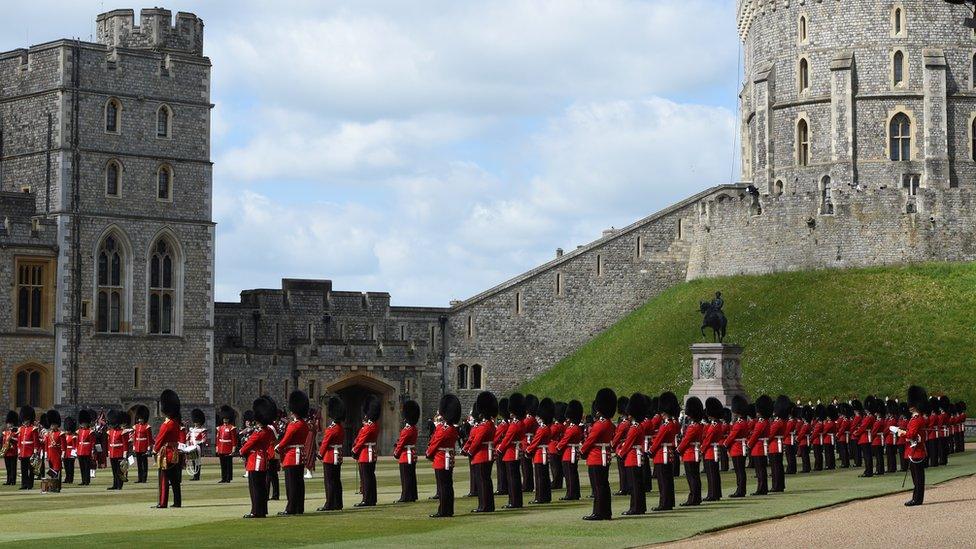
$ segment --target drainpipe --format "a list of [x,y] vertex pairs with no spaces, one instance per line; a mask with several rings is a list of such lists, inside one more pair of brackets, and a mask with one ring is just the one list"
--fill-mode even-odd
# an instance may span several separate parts
[[445,314],[439,317],[439,323],[441,331],[441,397],[447,393],[447,368],[448,356],[447,349],[448,337],[447,328],[448,318]]

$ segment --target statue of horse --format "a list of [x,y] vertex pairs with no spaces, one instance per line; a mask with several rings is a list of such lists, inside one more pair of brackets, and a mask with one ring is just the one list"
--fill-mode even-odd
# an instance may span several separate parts
[[721,309],[717,309],[709,302],[700,302],[700,311],[703,315],[703,322],[700,328],[702,337],[706,338],[705,331],[706,327],[711,328],[713,332],[713,342],[723,342],[726,333],[727,319],[724,313]]

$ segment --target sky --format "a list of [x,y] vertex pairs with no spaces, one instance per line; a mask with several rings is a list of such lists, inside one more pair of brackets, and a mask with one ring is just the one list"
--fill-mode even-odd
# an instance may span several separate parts
[[[212,159],[214,163],[214,219],[217,223],[216,298],[235,302],[242,288],[280,288],[280,278],[331,279],[336,290],[389,291],[396,305],[446,306],[453,299],[465,299],[554,257],[556,248],[571,249],[599,238],[603,229],[624,226],[703,189],[738,178],[734,132],[740,71],[734,0],[417,0],[314,1],[310,0],[175,0],[161,3],[170,10],[195,12],[205,23],[204,52],[213,62]],[[152,7],[91,0],[4,0],[0,28],[0,52],[66,37],[93,38],[95,15],[109,9]]]

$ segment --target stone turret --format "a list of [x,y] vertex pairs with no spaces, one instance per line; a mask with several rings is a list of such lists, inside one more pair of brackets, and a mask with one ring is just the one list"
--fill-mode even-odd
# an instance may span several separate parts
[[141,9],[139,23],[135,23],[134,10],[128,9],[113,10],[97,16],[96,38],[98,42],[111,47],[176,51],[202,56],[203,42],[203,21],[192,13],[180,12],[176,13],[176,21],[174,26],[171,11],[163,8]]

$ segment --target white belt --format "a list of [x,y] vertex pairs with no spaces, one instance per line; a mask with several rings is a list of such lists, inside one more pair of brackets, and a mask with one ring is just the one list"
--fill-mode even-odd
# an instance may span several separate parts
[[795,433],[790,432],[790,446],[795,446],[796,444],[796,437]]
[[404,448],[406,450],[407,456],[407,464],[413,464],[413,457],[415,446],[413,445],[405,445]]
[[372,463],[374,458],[374,449],[373,449],[376,444],[377,443],[366,443],[367,450],[368,454],[368,462]]
[[285,448],[295,450],[296,461],[296,465],[302,464],[301,451],[304,447],[304,445],[290,445]]
[[608,450],[612,445],[608,443],[600,443],[596,445],[600,448],[601,458],[601,462],[602,466],[608,466]]
[[650,446],[652,438],[654,437],[650,436],[644,436],[643,449],[645,452],[649,451]]
[[668,464],[669,460],[669,452],[670,454],[669,448],[673,445],[670,443],[662,443],[663,458],[663,462],[664,464]]
[[695,459],[696,463],[701,461],[701,454],[700,449],[701,443],[699,442],[695,442],[693,443],[692,444],[694,449]]
[[[218,439],[218,442],[224,443],[228,443],[232,442],[232,439]],[[136,439],[139,440],[147,440],[145,439]]]
[[784,446],[783,442],[784,436],[776,436],[778,447],[777,447],[780,453],[781,451],[781,454],[784,450]]
[[713,460],[718,460],[720,456],[719,445],[719,443],[715,442],[711,444],[713,451]]
[[769,452],[769,438],[760,438],[763,444],[763,448],[764,456],[768,456]]
[[516,460],[520,460],[522,457],[521,441],[516,441],[514,442],[515,448],[515,456]]
[[832,433],[828,434],[828,435],[830,438],[830,445],[835,445],[836,443],[836,435]]
[[[135,440],[138,441],[145,441],[149,439],[146,437],[136,437]],[[223,441],[222,439],[221,441]]]
[[869,444],[873,442],[873,435],[872,431],[868,431],[867,434],[868,438],[868,442]]
[[483,445],[487,445],[488,459],[488,461],[493,461],[494,459],[494,446],[493,441],[487,441],[482,443]]
[[643,449],[641,445],[633,445],[633,450],[635,451],[637,460],[637,466],[642,468],[643,464]]
[[823,435],[822,433],[818,435],[819,437],[819,445],[823,446]]
[[120,447],[125,445],[122,443],[112,443],[108,446],[113,447]]
[[749,454],[748,449],[747,439],[745,438],[740,438],[735,440],[741,442],[742,450],[744,456]]
[[341,457],[341,450],[343,446],[342,444],[336,444],[338,445],[333,445],[329,446],[333,449],[333,454],[334,464],[339,464]]
[[445,462],[445,470],[451,470],[452,463],[452,459],[454,448],[450,447],[451,448],[438,448],[438,451],[444,452]]
[[581,445],[579,444],[570,444],[569,446],[571,450],[571,456],[570,463],[576,464],[578,460],[578,452]]

